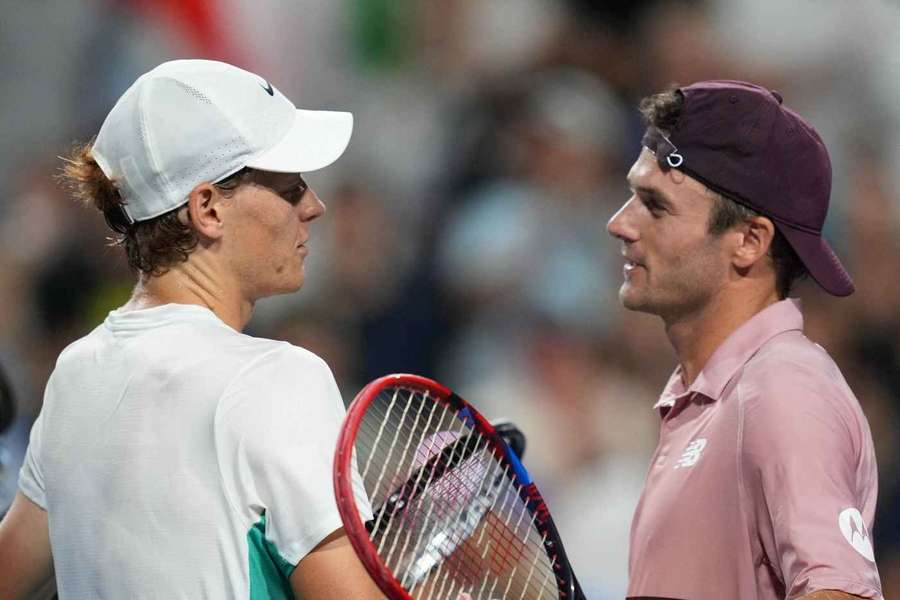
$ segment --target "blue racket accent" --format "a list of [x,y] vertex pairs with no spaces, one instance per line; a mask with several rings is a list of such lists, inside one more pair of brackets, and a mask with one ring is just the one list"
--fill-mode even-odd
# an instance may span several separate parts
[[469,408],[470,407],[464,407],[456,416],[465,423],[469,427],[474,429],[476,426],[476,421]]
[[526,486],[532,483],[529,473],[516,454],[512,450],[509,445],[504,443],[505,452],[513,468],[517,480],[521,485]]

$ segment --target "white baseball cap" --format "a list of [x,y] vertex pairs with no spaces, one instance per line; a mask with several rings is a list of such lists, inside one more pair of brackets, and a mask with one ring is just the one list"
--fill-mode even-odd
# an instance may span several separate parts
[[132,222],[151,219],[186,203],[191,189],[203,182],[217,182],[246,167],[267,171],[297,173],[314,171],[333,163],[346,150],[353,127],[353,115],[346,112],[300,110],[264,78],[226,63],[206,60],[177,60],[164,63],[141,76],[122,96],[107,116],[93,145],[92,155],[106,176],[116,184],[125,203],[124,210]]

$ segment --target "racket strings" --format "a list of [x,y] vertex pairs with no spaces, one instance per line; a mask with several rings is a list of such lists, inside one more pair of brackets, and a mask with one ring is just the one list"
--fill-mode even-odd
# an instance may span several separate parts
[[[556,587],[547,587],[546,580],[551,573],[551,568],[545,569],[545,580],[536,586],[531,582],[538,564],[538,559],[544,556],[543,552],[535,552],[531,562],[528,576],[525,581],[519,598],[524,598],[527,592],[538,592],[538,595],[533,595],[528,597],[541,597],[539,592],[544,591],[548,592],[551,597],[556,597]],[[479,555],[471,557],[475,560],[484,560],[491,549],[491,541],[497,541],[500,548],[507,547],[503,543],[513,543],[517,541],[507,535],[506,539],[490,540]],[[522,564],[516,564],[507,580],[502,597],[506,597],[515,579],[515,574]],[[491,578],[489,575],[483,578],[481,587],[472,598],[479,598]],[[437,589],[436,598],[444,597],[444,588],[446,577],[442,582],[441,587]],[[489,594],[496,588],[501,579],[495,577],[487,598],[493,597]],[[520,515],[516,524],[515,531],[520,525],[527,511],[518,511]],[[447,598],[454,598],[455,582],[447,591]],[[512,514],[510,510],[503,525],[508,526]],[[466,591],[462,585],[458,591]],[[508,528],[505,533],[509,534]],[[531,525],[534,522],[530,520]]]
[[[464,530],[458,530],[462,528],[458,528],[453,533],[457,534],[456,540],[451,537],[449,544],[458,545],[463,541],[461,536],[466,536],[467,532],[470,536],[471,533]],[[429,531],[427,529],[423,528],[418,540],[414,548],[414,553],[416,548],[418,548],[421,541],[428,538]],[[458,512],[455,516],[455,521],[458,522],[463,511],[466,510],[466,505],[461,502],[458,508]],[[441,562],[434,576],[439,577],[441,572],[447,563],[445,562]],[[444,582],[446,582],[446,578],[449,573],[444,572]],[[487,443],[485,440],[485,447],[481,450],[486,450]],[[441,590],[438,593],[441,598]],[[469,490],[470,494],[473,490]],[[460,486],[457,486],[457,491]]]
[[[396,522],[400,524],[409,513],[401,513],[401,517],[397,519],[392,518],[386,530],[382,535],[382,542],[379,548],[379,554],[381,551],[381,547],[385,540],[389,539],[391,526]],[[418,469],[413,485],[414,489],[418,488],[422,483],[422,479],[426,472],[426,468]],[[435,442],[434,439],[431,439],[428,446],[430,453],[436,452]],[[436,427],[440,428],[446,415],[442,415]],[[396,547],[396,543],[400,538],[399,534],[395,539],[395,542],[392,547]],[[407,538],[412,533],[411,529],[407,531]],[[429,482],[427,480],[424,485],[427,487]],[[412,464],[406,466],[411,469]],[[408,541],[404,543],[405,547]],[[374,531],[377,531],[377,527]]]
[[[407,520],[411,514],[407,513],[391,519],[387,528],[382,535],[382,541],[379,545],[379,553],[383,552],[383,547],[384,541],[390,537],[390,530],[394,523],[398,523],[402,525],[403,521]],[[423,476],[427,474],[427,469],[421,467],[414,478],[409,480],[413,482],[413,488],[417,488],[420,486],[428,487],[432,481],[426,480],[423,485]],[[421,445],[420,448],[425,448],[424,456],[428,456],[436,454],[440,447],[437,442],[437,437],[431,437],[427,445]],[[435,428],[439,431],[443,431],[445,427],[452,425],[452,415],[446,411],[442,411],[442,414]],[[404,478],[411,477],[412,464],[417,458],[422,459],[422,452],[410,457],[409,463],[404,466],[401,462],[400,472],[404,474]],[[407,529],[407,538],[404,543],[404,550],[401,550],[401,555],[405,550],[405,548],[408,544],[409,538],[413,530]],[[430,504],[428,513],[425,517],[425,521],[428,521],[435,506],[436,505]],[[418,516],[421,505],[416,505],[414,517]],[[400,536],[396,536],[392,549],[396,548],[396,542],[400,540]],[[438,406],[437,403],[432,403],[432,412]],[[388,551],[388,560],[393,555],[392,551]],[[375,498],[376,504],[379,504],[380,498]],[[378,526],[377,522],[374,531],[378,532]],[[384,516],[384,511],[378,516]],[[426,425],[426,431],[430,420]],[[376,490],[378,485],[376,482]],[[382,506],[385,504],[381,502]]]
[[[385,469],[387,468],[393,448],[392,443],[391,450],[386,457],[379,457],[384,461],[382,469],[379,475],[374,489],[372,495],[373,501],[378,495],[378,490],[384,475]],[[377,532],[381,523],[386,511],[380,511],[373,530]],[[426,430],[430,423],[438,403],[432,403],[431,413],[426,424]],[[407,455],[408,448],[414,436],[407,435],[407,441],[405,445],[403,455]],[[383,550],[383,544],[388,538],[386,531],[378,548],[379,555]],[[396,390],[393,398],[391,404],[388,409],[388,414],[390,413],[390,409],[394,406],[399,390]],[[419,407],[419,411],[416,414],[416,422],[422,409],[425,405],[425,402],[421,402]],[[395,443],[397,436],[403,431],[398,426],[395,438]],[[368,467],[363,475],[364,481],[368,471]],[[379,502],[375,505],[383,505],[383,502]],[[369,459],[376,455],[373,452]],[[377,447],[377,440],[373,447]],[[415,485],[419,485],[419,481],[416,481]],[[406,403],[407,407],[412,403]],[[404,409],[404,416],[406,413],[406,409]],[[415,429],[415,422],[412,427]],[[383,422],[387,422],[386,418]],[[401,469],[402,467],[402,459],[401,461]],[[441,420],[444,420],[442,415]],[[401,417],[401,423],[403,422]]]
[[[506,549],[517,548],[518,544],[527,544],[527,538],[518,540],[519,528],[528,514],[527,510],[513,510],[519,508],[518,493],[511,497],[507,494],[504,500],[510,510],[505,510],[505,518],[502,511],[498,511],[496,504],[492,507],[495,512],[500,512],[500,516],[503,520],[503,527],[495,528],[501,535],[490,540],[495,543],[493,549],[489,544],[485,544],[484,550],[471,558],[476,562],[485,560],[492,548],[496,554]],[[556,588],[546,586],[546,576],[543,582],[535,584],[533,577],[539,562],[542,558],[545,566],[544,572],[548,577],[552,572],[552,568],[542,548],[531,552],[532,559],[529,566],[529,573],[524,582],[520,584],[522,591],[520,598],[524,598],[526,593],[530,593],[529,597],[540,597],[548,595],[552,597],[557,597]],[[503,592],[503,597],[507,597],[510,588],[516,579],[517,571],[522,568],[522,559],[527,558],[528,552],[521,551],[514,553],[510,563],[514,564],[513,570],[507,578],[507,584]],[[510,528],[512,518],[517,511],[519,515],[514,526]],[[438,598],[444,597],[443,590],[439,589],[437,593]],[[529,517],[527,521],[528,526],[533,526],[533,518]],[[455,597],[450,589],[447,597]]]
[[[529,576],[526,580],[526,586],[532,586],[531,577],[534,573],[537,565],[537,559],[544,556],[544,552],[542,552],[532,554],[536,560],[532,562],[531,567],[529,571]],[[516,530],[517,530],[522,521],[522,516],[523,518],[528,511],[520,510],[519,512],[520,516],[516,525]],[[481,555],[481,560],[484,560],[488,548],[486,547],[484,552]],[[515,501],[514,506],[520,502],[517,494],[514,495]],[[550,575],[550,569],[544,569],[545,574],[548,576]],[[542,582],[539,587],[547,588],[546,582]],[[509,523],[509,519],[507,517],[505,525],[508,527]],[[443,591],[439,589],[437,594],[441,595]],[[523,597],[526,590],[527,592],[527,587],[523,589]],[[533,518],[528,522],[533,525]],[[522,543],[527,543],[527,540],[523,540]],[[496,495],[495,500],[500,497]],[[423,535],[428,532],[423,531]],[[444,419],[440,420],[443,424]],[[484,533],[482,530],[482,537]],[[407,546],[405,542],[404,547]],[[506,540],[508,542],[512,540]],[[447,581],[445,579],[441,581]],[[509,514],[512,515],[511,511]],[[408,539],[406,541],[408,544]],[[440,571],[437,572],[440,574]],[[543,578],[547,579],[548,577]],[[487,481],[487,479],[484,480]]]
[[[525,514],[525,511],[520,511],[520,517],[518,521],[517,522],[517,529],[519,524],[521,524],[522,518]],[[406,543],[407,542],[409,541],[407,539],[405,543],[404,543],[404,548],[407,544]],[[498,495],[495,499],[495,500],[500,497]],[[479,493],[483,491],[484,490],[479,490]],[[508,518],[507,521],[506,525],[508,526]],[[483,530],[482,533],[482,537],[484,533],[484,531]],[[391,554],[391,558],[393,556],[392,552]],[[463,482],[467,484],[469,483],[467,482]],[[471,490],[471,489],[469,486],[469,490]],[[494,475],[493,472],[492,475]]]
[[554,573],[555,560],[548,557],[543,540],[521,496],[521,484],[516,481],[508,465],[499,460],[490,441],[468,425],[453,408],[415,389],[394,388],[386,390],[371,404],[357,434],[356,449],[365,465],[361,474],[373,506],[378,507],[370,536],[385,564],[408,590],[416,589],[416,598],[454,598],[459,591],[467,591],[475,600],[513,597],[524,598],[559,598]]

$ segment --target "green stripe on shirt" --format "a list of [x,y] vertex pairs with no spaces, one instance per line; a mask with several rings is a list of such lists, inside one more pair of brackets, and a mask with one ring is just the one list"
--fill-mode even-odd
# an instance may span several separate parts
[[250,591],[249,600],[296,600],[290,585],[289,578],[295,567],[281,556],[275,545],[265,538],[266,516],[262,515],[259,521],[248,531],[247,538],[249,558]]

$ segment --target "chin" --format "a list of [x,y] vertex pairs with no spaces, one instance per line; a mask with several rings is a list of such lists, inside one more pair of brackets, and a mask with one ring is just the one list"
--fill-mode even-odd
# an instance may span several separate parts
[[657,313],[652,302],[626,283],[619,289],[619,299],[624,308],[634,311],[655,314]]
[[293,293],[299,291],[302,287],[304,283],[305,279],[302,277],[300,277],[293,281],[292,281],[285,291],[282,293]]
[[302,264],[299,268],[290,272],[289,276],[284,278],[283,285],[283,290],[279,293],[293,293],[298,291],[302,287],[305,282],[305,270]]
[[304,277],[298,277],[288,281],[282,281],[268,289],[262,297],[266,297],[289,294],[297,292],[302,286],[304,282]]
[[621,286],[618,293],[619,300],[622,306],[630,310],[637,310],[638,303],[639,298],[632,286],[628,282],[624,282]]

